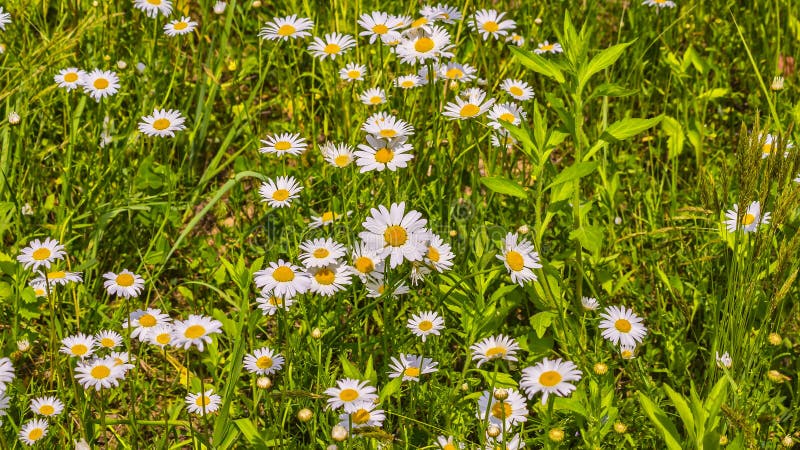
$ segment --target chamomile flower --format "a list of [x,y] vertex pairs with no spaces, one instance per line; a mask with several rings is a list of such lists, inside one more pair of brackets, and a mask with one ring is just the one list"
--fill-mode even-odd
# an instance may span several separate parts
[[[763,138],[764,142],[761,144],[762,154],[762,159],[766,159],[775,152],[778,148],[779,140],[777,136],[771,134],[767,134]],[[785,145],[787,150],[793,148],[793,144],[790,142],[786,142]],[[788,151],[785,151],[783,156],[788,158]],[[762,137],[760,136],[758,137],[762,140]]]
[[149,308],[145,310],[138,310],[131,313],[128,320],[123,323],[123,328],[133,327],[130,336],[132,338],[137,338],[142,342],[149,340],[149,334],[157,326],[161,324],[170,324],[172,321],[168,314],[162,313],[160,309]]
[[186,402],[188,412],[194,414],[201,416],[216,412],[221,404],[221,397],[218,395],[213,393],[213,389],[209,389],[204,392],[198,393],[189,393],[185,398],[185,404]]
[[596,298],[590,297],[585,297],[585,296],[581,298],[581,302],[584,309],[588,311],[592,311],[596,310],[599,306],[599,304]]
[[307,18],[298,18],[296,14],[280,18],[274,18],[272,22],[267,22],[257,35],[263,39],[274,40],[282,40],[286,41],[290,39],[307,37],[312,35],[309,31],[313,28],[313,21]]
[[265,145],[258,150],[262,153],[266,153],[275,154],[279,156],[290,155],[296,156],[301,154],[306,150],[307,146],[305,138],[301,138],[299,133],[296,134],[286,133],[268,136],[267,136],[266,140],[260,140]]
[[438,68],[438,76],[443,79],[457,81],[463,83],[471,81],[475,78],[476,69],[468,64],[461,64],[454,62],[448,62],[450,63],[440,65]]
[[475,118],[485,113],[495,102],[494,98],[485,99],[486,93],[482,91],[472,91],[467,99],[460,97],[456,97],[454,102],[450,102],[445,106],[445,110],[442,114],[450,120],[467,120]]
[[437,443],[440,449],[441,450],[460,450],[464,449],[464,444],[456,442],[452,436],[445,436],[441,435],[437,437]]
[[414,128],[410,124],[387,113],[379,112],[369,117],[362,126],[362,130],[376,137],[391,139],[410,135],[414,133]]
[[279,354],[268,347],[264,347],[254,351],[253,353],[245,355],[243,363],[246,370],[252,373],[260,375],[270,375],[280,371],[285,361],[284,357]]
[[299,247],[301,251],[299,257],[305,267],[322,267],[337,263],[339,259],[345,255],[346,251],[344,246],[330,238],[318,238],[311,240],[302,242]]
[[7,384],[11,382],[15,377],[15,373],[12,361],[8,357],[0,358],[0,395],[7,390]]
[[532,99],[534,96],[534,90],[525,82],[520,80],[510,79],[505,79],[501,84],[501,89],[503,90],[515,99],[519,101],[524,101]]
[[257,304],[259,309],[261,309],[264,315],[274,315],[279,309],[288,310],[295,301],[291,298],[272,295],[267,294],[256,299]]
[[31,400],[30,407],[31,411],[35,414],[47,417],[51,417],[58,416],[64,409],[64,403],[55,396],[47,396],[43,397],[38,397]]
[[420,10],[420,14],[424,17],[428,18],[431,21],[436,21],[448,24],[453,24],[462,19],[462,14],[457,8],[441,3],[434,6],[425,6]]
[[402,377],[403,381],[418,381],[421,375],[438,371],[436,367],[438,363],[429,358],[424,358],[420,356],[412,355],[400,354],[400,358],[391,357],[389,378],[395,378]]
[[40,285],[48,283],[52,286],[55,285],[66,285],[70,283],[80,283],[83,281],[81,272],[53,271],[52,272],[42,273],[30,283]]
[[138,127],[139,131],[149,136],[167,137],[174,137],[174,132],[183,130],[187,127],[184,125],[185,119],[178,110],[155,109],[152,115],[142,117]]
[[489,424],[508,429],[512,426],[527,421],[528,410],[526,406],[526,399],[515,389],[511,388],[506,390],[507,396],[504,400],[498,400],[494,394],[488,391],[484,391],[478,401],[478,407],[477,418],[480,420],[488,420]]
[[502,255],[497,255],[497,258],[504,262],[505,267],[509,271],[512,281],[522,286],[527,282],[532,281],[536,281],[537,277],[532,270],[543,266],[539,262],[539,255],[534,249],[532,244],[527,239],[522,239],[518,242],[518,234],[509,232],[505,237]]
[[454,255],[451,250],[451,246],[445,243],[440,236],[430,233],[430,238],[424,261],[438,272],[440,273],[452,269]]
[[525,37],[517,33],[513,32],[507,36],[505,40],[505,42],[509,43],[513,43],[519,47],[523,46],[525,42]]
[[114,95],[118,90],[120,86],[117,74],[111,71],[106,71],[98,69],[95,69],[86,74],[85,80],[82,84],[85,92],[87,93],[98,102],[105,97]]
[[623,359],[628,360],[633,359],[635,355],[636,347],[635,345],[623,345],[625,344],[621,345],[619,349],[620,353],[620,355]]
[[363,81],[367,70],[366,66],[352,62],[347,64],[344,68],[340,69],[339,74],[341,79],[348,82],[359,81]]
[[42,267],[49,269],[52,263],[56,260],[62,260],[65,256],[64,246],[54,239],[46,238],[43,242],[38,239],[34,239],[28,246],[22,249],[16,259],[26,268],[31,268],[35,271]]
[[0,30],[6,31],[5,30],[5,25],[10,24],[11,22],[11,17],[10,13],[4,11],[2,6],[0,6]]
[[303,294],[309,290],[311,282],[310,276],[301,270],[301,268],[281,259],[276,262],[270,262],[267,268],[256,272],[254,275],[254,280],[257,287],[262,290],[262,295],[271,295],[293,297],[299,294]]
[[115,359],[110,356],[105,358],[95,358],[85,362],[79,362],[75,369],[75,377],[85,390],[93,388],[97,391],[119,385],[119,381],[125,377],[125,370],[117,365]]
[[105,330],[98,332],[95,336],[95,341],[98,347],[109,349],[113,349],[121,345],[123,341],[123,339],[121,335],[115,331],[111,330]]
[[164,31],[166,35],[172,37],[174,36],[188,34],[195,30],[198,24],[197,22],[191,20],[191,18],[183,16],[178,20],[174,20],[168,23],[164,27]]
[[179,321],[176,320],[173,324],[173,340],[172,345],[175,347],[181,347],[188,350],[193,345],[197,347],[201,353],[204,349],[204,344],[212,342],[211,334],[217,334],[222,332],[222,323],[219,321],[206,316],[198,315],[190,315],[187,320]]
[[326,143],[319,147],[326,162],[335,167],[342,168],[349,166],[354,160],[354,149],[349,145],[345,143],[336,144],[332,143]]
[[267,202],[271,207],[278,208],[287,207],[291,205],[292,200],[296,199],[303,188],[294,177],[288,176],[282,176],[274,180],[269,179],[260,186],[259,193],[263,202]]
[[448,51],[452,48],[451,39],[449,32],[443,28],[438,26],[432,26],[429,32],[421,30],[411,33],[402,39],[396,47],[396,53],[402,62],[409,64],[413,64],[418,63],[422,64],[429,60],[437,60],[440,58],[449,58],[453,56],[453,52]]
[[343,264],[334,263],[326,266],[309,268],[307,273],[310,277],[309,291],[327,297],[334,295],[335,293],[345,289],[347,285],[352,284],[351,273],[349,267]]
[[505,130],[500,122],[504,122],[518,127],[527,117],[526,113],[518,105],[508,102],[507,103],[495,104],[489,112],[487,116],[489,120],[488,125],[497,130]]
[[332,387],[325,390],[324,393],[329,396],[327,403],[334,410],[344,408],[345,412],[354,411],[354,408],[360,401],[373,402],[378,399],[376,388],[369,385],[369,381],[361,381],[349,378],[337,380],[336,387]]
[[677,5],[673,1],[669,0],[644,0],[641,5],[646,5],[652,7],[656,7],[660,9],[666,7],[673,8]]
[[477,361],[477,367],[491,360],[502,359],[509,361],[518,361],[515,356],[516,352],[520,348],[515,339],[501,335],[488,337],[474,344],[470,347],[472,351],[472,359]]
[[412,317],[408,319],[406,326],[410,329],[413,334],[421,338],[424,343],[429,335],[440,335],[440,331],[445,328],[444,319],[435,312],[431,311],[428,311],[412,315]]
[[403,89],[411,89],[420,86],[424,84],[424,80],[417,75],[414,74],[398,76],[394,81],[394,86]]
[[160,13],[168,17],[172,11],[172,4],[171,0],[134,0],[134,7],[143,11],[149,18],[155,18]]
[[366,401],[362,400],[352,405],[352,410],[348,411],[346,408],[344,413],[340,414],[339,418],[340,420],[339,425],[347,429],[355,429],[365,427],[381,427],[385,418],[385,414],[383,410],[376,409],[377,405],[371,401]]
[[582,373],[572,361],[564,361],[560,358],[553,360],[546,358],[533,366],[521,370],[523,374],[520,380],[519,386],[527,395],[531,399],[539,392],[543,393],[542,400],[542,404],[546,404],[548,395],[552,394],[564,397],[568,395],[577,388],[569,382],[575,382],[581,379]]
[[563,49],[560,43],[549,43],[549,41],[545,41],[542,43],[538,44],[538,48],[533,51],[537,54],[552,53],[553,54],[562,53]]
[[364,287],[367,289],[367,298],[378,298],[387,295],[394,299],[401,295],[407,294],[411,291],[403,281],[387,287],[385,280],[382,276],[382,274],[375,274],[381,277],[368,277]]
[[328,57],[333,60],[336,56],[340,56],[356,45],[356,41],[349,35],[337,33],[330,33],[325,35],[324,40],[316,36],[308,48],[309,52],[314,56],[323,60]]
[[399,266],[404,260],[413,261],[421,261],[425,254],[427,237],[425,226],[427,222],[419,212],[412,210],[405,213],[405,202],[397,204],[391,203],[389,210],[381,204],[378,209],[372,208],[370,214],[362,224],[367,231],[359,233],[359,237],[372,249],[384,249],[384,254],[388,256],[391,269]]
[[634,314],[632,310],[625,307],[608,306],[600,316],[604,319],[600,322],[599,327],[602,331],[602,336],[614,344],[627,345],[635,345],[643,340],[647,332],[646,326],[642,325],[643,319]]
[[414,158],[413,154],[407,153],[414,149],[411,144],[406,143],[407,137],[401,137],[393,139],[388,139],[376,138],[368,134],[366,138],[368,145],[361,144],[357,146],[360,150],[355,151],[356,163],[360,168],[360,172],[363,173],[374,170],[381,171],[388,169],[395,172],[398,168],[405,168],[410,160]]
[[398,21],[388,14],[380,11],[373,11],[375,12],[361,14],[357,22],[364,30],[358,34],[361,36],[369,37],[369,43],[372,44],[382,36],[385,35],[397,27]]
[[487,9],[476,11],[474,16],[474,20],[469,22],[471,29],[480,33],[484,41],[488,40],[491,36],[495,39],[499,39],[507,34],[516,27],[516,23],[512,20],[507,19],[503,20],[505,13],[498,13],[496,10]]
[[172,344],[173,338],[174,328],[171,323],[161,323],[151,328],[147,334],[148,342],[162,348]]
[[366,282],[368,277],[372,277],[381,278],[384,271],[384,262],[382,257],[381,259],[382,250],[373,249],[362,242],[358,242],[351,252],[351,273],[358,276],[362,282]]
[[86,77],[86,72],[77,68],[71,67],[58,71],[60,72],[53,77],[58,86],[62,88],[66,88],[68,92],[81,86]]
[[717,352],[715,352],[715,358],[717,367],[722,368],[731,369],[733,361],[728,352],[726,352],[721,355]]
[[144,287],[144,279],[140,276],[124,268],[123,271],[117,274],[112,272],[105,273],[103,276],[105,278],[104,285],[108,295],[116,295],[117,297],[132,298],[139,297]]
[[44,419],[36,419],[29,421],[22,426],[19,433],[19,440],[28,446],[33,446],[47,435],[48,431],[48,422]]
[[381,88],[370,88],[363,92],[360,96],[360,100],[363,104],[368,105],[378,105],[386,103],[386,95],[385,91]]
[[62,341],[62,345],[59,352],[75,357],[78,357],[82,359],[89,357],[94,353],[96,342],[93,336],[82,334],[84,333],[78,333],[78,334],[65,337]]
[[733,210],[726,211],[726,219],[725,223],[728,231],[732,233],[741,230],[746,233],[757,231],[760,224],[768,224],[771,216],[771,212],[765,212],[762,216],[760,201],[755,201],[750,204],[739,221],[739,209],[737,204],[734,204]]
[[339,220],[343,217],[348,216],[353,212],[348,210],[345,214],[340,214],[335,212],[329,211],[324,211],[320,216],[316,216],[312,215],[310,219],[309,228],[319,228],[323,226],[329,225]]

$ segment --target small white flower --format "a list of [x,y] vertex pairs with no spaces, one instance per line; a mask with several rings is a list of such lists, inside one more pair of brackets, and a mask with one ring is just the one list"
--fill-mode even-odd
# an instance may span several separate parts
[[584,309],[588,311],[592,311],[596,310],[599,306],[599,304],[596,298],[590,297],[582,297],[581,302]]
[[718,367],[723,368],[729,369],[732,367],[733,361],[728,352],[726,352],[721,355],[717,352],[715,352],[716,363]]

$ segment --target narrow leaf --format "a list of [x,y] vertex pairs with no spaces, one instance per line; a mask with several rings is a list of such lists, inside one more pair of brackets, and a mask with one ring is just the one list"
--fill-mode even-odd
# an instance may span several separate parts
[[597,167],[598,163],[594,161],[590,162],[581,162],[575,163],[561,172],[551,183],[550,185],[546,187],[546,191],[561,184],[576,180],[592,173]]
[[658,116],[650,119],[632,118],[623,119],[612,124],[603,132],[601,139],[610,142],[615,142],[627,139],[653,127],[662,121],[663,115]]
[[510,45],[509,48],[516,58],[524,65],[528,68],[540,74],[553,79],[559,83],[564,83],[565,79],[560,69],[552,63],[539,55],[528,51],[517,48],[516,46]]
[[582,86],[595,74],[614,64],[624,52],[627,47],[631,45],[634,41],[618,44],[605,49],[592,58],[589,62],[579,81],[579,85]]
[[638,396],[639,401],[647,415],[656,427],[661,433],[664,438],[666,446],[669,450],[681,450],[682,448],[680,444],[679,437],[675,426],[663,410],[662,410],[645,395],[639,391]]
[[481,183],[491,190],[498,193],[509,195],[521,198],[527,198],[527,194],[523,187],[511,180],[500,176],[496,176],[494,177],[483,177],[480,179]]

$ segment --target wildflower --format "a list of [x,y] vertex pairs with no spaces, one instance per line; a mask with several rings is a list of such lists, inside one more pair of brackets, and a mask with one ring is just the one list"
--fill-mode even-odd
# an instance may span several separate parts
[[4,11],[2,6],[0,6],[0,30],[6,31],[5,30],[5,25],[10,24],[11,22],[11,17],[10,13]]
[[282,156],[286,154],[293,155],[299,155],[305,151],[307,145],[304,138],[301,138],[299,134],[284,133],[272,136],[267,136],[266,140],[260,140],[265,146],[258,149],[262,153],[268,153]]
[[426,221],[419,212],[412,210],[405,214],[405,202],[397,204],[391,203],[389,210],[381,204],[378,209],[372,208],[370,214],[362,224],[367,231],[359,233],[359,237],[372,249],[384,249],[384,254],[390,258],[390,267],[394,268],[400,265],[404,260],[413,261],[419,261],[424,257],[426,248],[424,244],[427,236],[425,229]]
[[85,80],[82,84],[84,91],[97,101],[99,102],[102,98],[113,95],[117,92],[120,86],[118,76],[114,72],[95,69],[94,70],[86,74]]
[[23,338],[19,340],[16,343],[18,351],[22,352],[23,353],[27,352],[31,349],[31,345],[29,340],[27,338]]
[[385,138],[397,138],[413,134],[414,130],[413,127],[404,121],[389,114],[380,112],[369,117],[362,126],[362,130],[376,137]]
[[224,13],[226,9],[227,5],[227,3],[223,1],[218,1],[214,4],[213,8],[213,12],[218,15],[220,15]]
[[409,153],[413,149],[412,145],[406,143],[407,139],[405,136],[393,139],[380,139],[367,134],[366,138],[368,145],[361,144],[357,146],[360,150],[354,152],[356,159],[356,163],[360,168],[361,173],[376,170],[380,172],[387,168],[392,171],[396,171],[399,168],[405,168],[414,155]]
[[221,404],[221,397],[218,395],[213,393],[213,389],[209,389],[204,392],[198,393],[189,393],[185,398],[188,412],[196,415],[204,416],[207,414],[216,412]]
[[436,367],[438,363],[429,358],[424,358],[420,356],[412,355],[400,354],[400,359],[393,357],[391,359],[389,378],[393,378],[402,377],[402,381],[419,381],[419,377],[424,374],[431,373],[439,370]]
[[424,17],[431,21],[439,21],[448,24],[453,24],[462,19],[462,15],[457,8],[441,3],[434,6],[426,6],[421,9],[420,14]]
[[340,420],[339,425],[343,427],[355,429],[365,427],[381,427],[385,418],[384,410],[374,409],[378,407],[374,402],[362,400],[353,404],[351,411],[346,410],[339,417]]
[[787,434],[781,441],[781,445],[786,448],[790,448],[794,446],[794,440],[791,435]]
[[767,378],[771,381],[775,383],[783,383],[784,381],[788,381],[792,379],[776,370],[770,370],[767,374]]
[[372,106],[381,104],[386,103],[386,95],[385,91],[381,88],[370,88],[361,93],[360,100],[363,104]]
[[270,378],[265,376],[262,376],[257,378],[256,383],[258,388],[266,390],[272,387],[272,382]]
[[632,310],[624,307],[608,306],[600,316],[604,319],[599,324],[603,337],[616,345],[617,344],[633,346],[642,341],[647,333],[647,329],[642,323],[643,319],[634,314]]
[[328,225],[341,218],[341,217],[348,216],[353,212],[348,210],[345,214],[341,214],[330,211],[325,211],[319,216],[311,216],[311,220],[309,224],[309,228],[317,228]]
[[563,51],[561,44],[557,43],[549,43],[549,41],[545,41],[542,43],[538,44],[538,48],[533,51],[537,54],[552,53],[553,54],[562,53]]
[[505,79],[501,84],[501,89],[503,90],[515,99],[519,101],[525,101],[534,97],[534,91],[525,81],[510,79]]
[[53,77],[58,86],[62,88],[66,88],[68,92],[79,87],[84,81],[86,77],[86,72],[77,68],[71,67],[58,71],[60,72]]
[[263,202],[267,202],[271,207],[278,208],[287,207],[291,205],[292,200],[296,199],[303,187],[299,185],[294,177],[288,176],[282,176],[274,180],[269,179],[260,186],[259,193]]
[[171,323],[161,323],[151,328],[147,334],[148,342],[159,347],[163,348],[171,344],[173,340],[174,328]]
[[781,76],[775,76],[772,81],[770,88],[775,91],[783,90],[784,86],[784,78]]
[[78,333],[78,334],[65,337],[62,341],[62,345],[59,352],[75,357],[78,357],[82,359],[89,357],[93,354],[96,342],[93,336],[82,334],[84,333]]
[[775,333],[773,332],[768,335],[768,341],[770,345],[776,346],[780,345],[782,342],[782,338],[779,333]]
[[64,246],[59,244],[58,240],[47,238],[43,242],[38,239],[34,239],[28,246],[22,249],[16,259],[26,268],[31,268],[35,271],[42,267],[49,269],[52,263],[56,260],[62,260],[65,256]]
[[269,375],[279,372],[285,362],[285,358],[268,347],[264,347],[254,351],[252,354],[245,355],[243,364],[247,371],[260,375]]
[[730,369],[732,366],[733,361],[728,352],[726,352],[721,355],[717,352],[715,352],[715,357],[716,363],[719,368],[723,368]]
[[[764,139],[763,145],[761,143],[762,155],[762,159],[768,158],[778,147],[779,140],[777,136],[771,134],[767,134],[763,137],[759,135],[759,139]],[[786,149],[790,149],[794,147],[791,142],[786,142]],[[784,157],[788,157],[788,151],[784,151]]]
[[443,436],[441,435],[437,437],[437,443],[441,450],[462,450],[464,447],[464,445],[460,443],[456,443],[452,436]]
[[440,273],[451,269],[453,265],[453,261],[454,255],[451,250],[451,246],[445,243],[440,236],[430,233],[430,238],[426,255],[424,261],[430,266]]
[[339,243],[330,238],[320,238],[307,241],[305,241],[299,245],[302,252],[299,257],[305,267],[322,267],[330,264],[337,263],[339,259],[345,255],[345,247]]
[[347,64],[344,68],[340,69],[339,73],[341,79],[348,82],[359,81],[363,81],[367,70],[366,66],[352,62]]
[[[34,419],[24,424],[21,428],[19,434],[19,438],[25,445],[32,446],[47,435],[48,431],[48,422],[44,419]],[[2,11],[1,7],[0,11]]]
[[424,80],[420,76],[413,74],[405,75],[398,77],[394,80],[394,85],[399,88],[406,89],[411,89],[419,86],[424,84]]
[[111,272],[106,273],[102,276],[105,277],[104,286],[107,291],[108,295],[116,295],[117,297],[134,298],[139,297],[144,287],[144,279],[140,276],[124,268],[123,271],[118,274]]
[[326,389],[324,393],[330,397],[327,401],[328,405],[333,409],[344,408],[345,412],[354,411],[357,404],[361,401],[372,402],[378,399],[377,391],[375,387],[369,386],[369,381],[361,381],[348,378],[337,380],[337,386]]
[[302,38],[311,36],[311,33],[307,31],[313,28],[313,21],[307,18],[298,18],[297,15],[293,15],[280,18],[274,18],[272,22],[267,22],[257,35],[263,39],[274,40],[288,40],[291,38]]
[[192,21],[190,17],[185,17],[185,16],[178,20],[174,20],[168,23],[164,27],[164,31],[166,35],[172,37],[174,36],[188,34],[195,30],[198,24],[196,21]]
[[87,390],[94,387],[97,392],[101,389],[119,385],[119,381],[125,377],[125,370],[117,365],[115,359],[109,357],[104,358],[96,358],[92,359],[87,362],[79,362],[75,370],[75,377],[82,386]]
[[372,44],[378,39],[392,30],[397,27],[398,21],[386,13],[379,11],[375,11],[370,13],[365,13],[360,16],[357,22],[365,31],[360,32],[359,36],[369,37],[369,43]]
[[291,298],[286,298],[267,294],[266,296],[258,297],[256,300],[259,309],[261,309],[264,315],[274,315],[278,309],[282,309],[288,311],[291,306],[295,301]]
[[523,120],[527,117],[525,112],[518,105],[506,102],[508,103],[495,104],[489,112],[488,115],[489,122],[487,124],[493,128],[499,130],[504,130],[503,126],[500,122],[504,122],[515,126],[519,126]]
[[354,161],[354,151],[352,147],[345,143],[337,144],[327,142],[320,147],[320,150],[325,160],[331,165],[338,168],[343,168],[348,166]]
[[6,391],[8,384],[15,378],[15,374],[13,365],[11,361],[8,357],[0,358],[0,394]]
[[314,293],[327,297],[333,295],[352,283],[350,270],[349,267],[343,264],[335,263],[320,267],[312,267],[307,270],[311,281],[309,286],[309,290]]
[[484,391],[478,401],[478,409],[477,416],[479,420],[484,420],[488,418],[489,424],[491,424],[508,429],[514,425],[527,421],[527,417],[528,411],[525,398],[514,389],[506,389],[507,397],[504,399],[499,399],[488,391]]
[[33,398],[31,401],[30,408],[35,414],[47,417],[51,417],[59,415],[64,410],[64,404],[57,397],[51,396]]
[[396,48],[396,53],[402,62],[410,64],[420,63],[421,64],[429,60],[437,60],[440,58],[450,58],[454,54],[448,51],[453,46],[450,42],[451,37],[448,31],[441,27],[433,26],[428,33],[422,30],[411,34],[400,41]]
[[498,255],[497,258],[504,262],[506,268],[510,274],[512,282],[518,283],[521,286],[530,281],[536,281],[537,277],[532,270],[543,267],[539,262],[539,255],[534,249],[532,244],[527,239],[523,239],[518,242],[518,237],[516,233],[509,233],[505,237],[502,255]]
[[475,73],[477,69],[467,64],[461,64],[454,62],[449,62],[449,63],[438,66],[438,73],[440,77],[444,79],[457,81],[463,83],[471,81],[475,78]]
[[[368,298],[378,298],[387,295],[394,299],[403,294],[407,294],[410,290],[403,281],[388,287],[383,278],[372,277],[368,277],[365,286],[368,292],[367,295]],[[387,289],[391,290],[387,293]]]
[[122,336],[115,331],[111,330],[104,330],[97,333],[94,338],[98,346],[108,349],[113,349],[121,345],[123,340]]
[[444,329],[445,327],[443,318],[433,311],[428,311],[412,315],[412,317],[408,319],[407,326],[412,332],[412,333],[421,338],[422,342],[426,341],[427,336],[431,334],[436,335],[440,335],[440,331]]
[[[503,436],[502,440],[495,439],[490,436],[487,440],[485,448],[487,450],[519,450],[525,447],[524,441],[520,438],[519,434],[515,434],[509,438],[505,436]],[[494,427],[498,430],[500,428]]]
[[168,17],[172,11],[172,4],[171,0],[134,0],[134,7],[143,11],[149,18],[155,18],[159,12],[160,13]]
[[641,5],[646,5],[652,7],[658,7],[659,9],[667,7],[673,8],[677,5],[673,1],[669,0],[644,0]]
[[624,344],[620,346],[620,355],[623,359],[628,360],[633,359],[635,356],[636,345],[626,345]]
[[331,438],[335,441],[339,442],[344,441],[347,437],[348,433],[347,428],[340,425],[335,425],[331,430]]
[[592,297],[582,297],[581,300],[582,305],[584,309],[588,311],[592,311],[596,310],[599,306],[598,300]]
[[129,352],[111,352],[108,356],[109,359],[113,360],[114,366],[122,372],[123,378],[127,371],[136,367],[132,364],[130,364],[131,358]]
[[204,343],[211,343],[211,334],[221,333],[222,323],[217,320],[201,315],[190,315],[188,319],[183,321],[175,321],[173,325],[173,346],[188,349],[193,345],[197,347],[201,353],[204,349]]
[[733,209],[726,212],[726,224],[728,232],[735,232],[741,230],[746,233],[757,231],[760,224],[768,224],[771,217],[771,213],[767,212],[762,215],[761,210],[761,206],[759,201],[755,201],[748,206],[740,221],[739,218],[739,209],[737,204],[734,204]]
[[523,369],[523,374],[520,381],[520,388],[525,391],[528,397],[532,399],[537,392],[543,392],[542,404],[546,404],[549,395],[554,394],[563,397],[567,396],[577,388],[569,382],[580,380],[582,373],[572,361],[562,361],[561,357],[555,360],[544,359],[533,366]]
[[551,441],[556,442],[561,442],[564,440],[565,434],[562,428],[554,428],[548,431],[548,437]]
[[505,36],[516,27],[516,23],[512,20],[503,20],[505,13],[499,13],[494,10],[487,10],[483,9],[476,12],[474,16],[474,20],[469,22],[471,29],[480,33],[484,41],[488,40],[490,36],[496,39]]
[[254,277],[256,286],[261,289],[263,295],[272,294],[272,295],[294,297],[298,294],[302,294],[309,290],[311,282],[310,276],[302,271],[301,268],[280,259],[276,262],[270,262],[268,268],[255,272]]
[[138,125],[139,131],[149,136],[170,137],[174,137],[174,132],[186,129],[184,124],[185,118],[181,115],[180,111],[175,110],[155,109],[152,115],[142,117],[141,121]]
[[70,283],[78,283],[82,282],[82,274],[79,272],[53,271],[54,272],[41,273],[38,277],[31,281],[31,285],[38,285],[43,286],[49,282],[51,286],[56,285],[66,285]]
[[137,338],[142,342],[149,340],[149,333],[155,329],[155,327],[161,324],[169,324],[172,320],[168,314],[162,313],[160,309],[149,308],[145,310],[138,310],[131,313],[127,321],[122,324],[124,328],[134,327],[130,335],[131,338]]
[[521,35],[516,33],[512,33],[506,37],[505,42],[509,43],[513,43],[519,47],[523,46],[525,42],[525,38]]
[[490,98],[485,100],[486,93],[474,91],[466,100],[460,97],[456,97],[455,102],[450,102],[445,106],[445,110],[442,114],[446,117],[451,120],[457,119],[462,120],[466,120],[474,118],[483,114],[493,105],[496,99]]
[[608,366],[605,363],[599,362],[593,365],[593,372],[597,375],[602,375],[606,374],[608,370]]
[[309,45],[308,50],[314,56],[323,60],[329,56],[332,60],[343,54],[348,50],[356,45],[356,42],[352,36],[338,33],[330,33],[325,35],[324,40],[318,37],[315,37],[313,42]]
[[500,334],[501,335],[488,337],[474,344],[470,348],[472,351],[472,359],[477,361],[477,367],[491,360],[502,359],[509,361],[517,361],[515,354],[520,347],[514,339]]
[[384,262],[380,255],[382,251],[371,248],[362,242],[358,242],[351,252],[351,257],[352,265],[350,266],[352,274],[358,275],[362,282],[366,282],[368,276],[378,277],[381,278],[384,270]]

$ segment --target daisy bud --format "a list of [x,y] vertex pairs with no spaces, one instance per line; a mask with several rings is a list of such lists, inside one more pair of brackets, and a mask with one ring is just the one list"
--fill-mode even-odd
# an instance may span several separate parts
[[75,444],[75,450],[91,450],[90,446],[85,439],[82,438],[82,439],[78,441],[76,439]]
[[125,61],[121,60],[120,59],[117,63],[117,67],[121,70],[123,70],[127,68],[127,64]]
[[498,427],[494,425],[490,425],[487,429],[487,434],[489,437],[494,438],[500,435],[501,431],[502,430]]
[[559,428],[554,428],[549,431],[548,435],[549,439],[553,441],[554,442],[560,442],[564,440],[565,434],[563,430]]
[[297,414],[297,418],[302,422],[306,422],[310,421],[313,417],[313,413],[310,409],[306,408],[302,408],[304,409],[299,410]]
[[542,19],[539,17],[537,17],[534,21],[535,24],[537,25],[541,25],[542,23]]
[[31,345],[28,339],[22,339],[17,341],[17,347],[19,351],[24,353],[30,350]]
[[627,427],[624,423],[620,422],[615,422],[613,426],[614,431],[617,433],[622,434],[626,432],[627,431]]
[[449,232],[449,236],[452,237],[456,237],[458,233],[457,230],[450,230]]
[[21,209],[22,216],[23,215],[30,216],[34,214],[34,212],[30,204],[29,203],[25,203]]
[[223,14],[226,8],[227,4],[226,2],[222,1],[217,1],[213,7],[213,11],[214,13],[219,15]]
[[1,43],[0,44],[0,54],[1,54],[5,53],[6,49],[6,45]]
[[96,0],[95,0],[92,2],[92,6],[96,8],[97,7],[99,6],[99,2]]
[[326,450],[338,450],[338,446],[335,444],[331,444],[326,447]]
[[524,224],[520,226],[517,230],[519,234],[527,234],[530,230],[528,226]]
[[776,346],[780,345],[782,341],[782,337],[777,333],[770,333],[768,337],[768,340],[771,345]]
[[469,390],[469,386],[466,382],[461,385],[461,390],[463,391],[467,391]]
[[621,225],[622,223],[622,218],[618,216],[614,219],[615,226],[616,225]]
[[781,445],[786,448],[790,448],[794,446],[794,441],[791,435],[786,435],[781,441]]
[[314,328],[311,333],[311,337],[315,339],[320,339],[322,335],[322,333],[320,329],[318,328]]
[[272,382],[270,378],[265,376],[264,376],[257,378],[257,386],[262,389],[268,389],[272,387]]
[[18,113],[14,111],[12,111],[8,116],[8,120],[9,124],[14,125],[20,124],[19,123],[21,118],[20,117]]
[[145,71],[146,67],[144,63],[140,62],[135,65],[136,69],[139,73],[143,73]]
[[256,0],[252,2],[252,7],[255,8],[259,8],[261,5],[262,4],[261,1],[257,0]]
[[780,76],[777,76],[773,78],[770,88],[775,91],[783,90],[784,86],[784,78]]
[[719,445],[724,446],[728,444],[729,442],[729,440],[726,435],[721,435],[719,439]]
[[501,401],[502,401],[508,398],[508,391],[504,389],[495,389],[493,395],[496,400]]
[[608,366],[605,363],[599,362],[593,366],[593,370],[596,375],[602,375],[606,374],[608,370]]
[[346,439],[348,434],[347,429],[339,425],[337,425],[332,428],[331,432],[331,436],[333,440],[340,442]]
[[110,61],[111,57],[111,56],[107,54],[103,56],[103,60],[106,61]]

